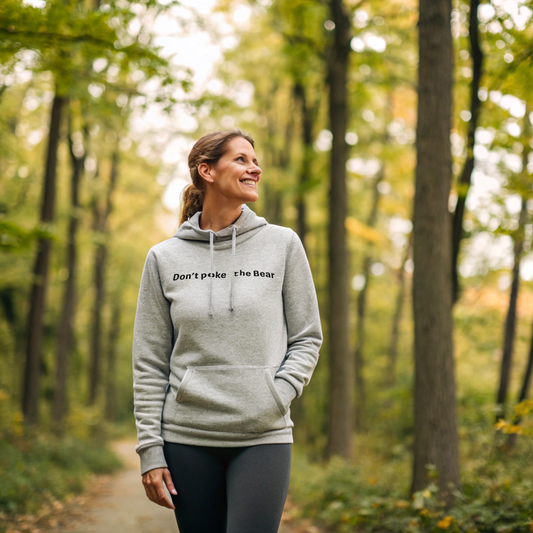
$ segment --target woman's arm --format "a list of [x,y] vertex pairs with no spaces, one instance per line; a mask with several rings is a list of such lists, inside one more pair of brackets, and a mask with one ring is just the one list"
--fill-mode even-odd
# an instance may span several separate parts
[[284,361],[277,372],[274,380],[280,394],[287,405],[296,397],[300,397],[304,387],[308,384],[318,360],[319,352],[323,339],[317,297],[311,271],[303,245],[298,235],[293,231],[287,254],[284,281],[282,290],[288,337],[288,348]]
[[161,420],[163,405],[169,380],[170,359],[173,345],[173,328],[170,313],[170,303],[163,294],[158,269],[156,256],[152,247],[147,255],[141,280],[134,326],[132,358],[133,368],[134,413],[139,444],[135,448],[141,459],[141,475],[154,468],[167,467],[163,449],[163,439],[161,435]]

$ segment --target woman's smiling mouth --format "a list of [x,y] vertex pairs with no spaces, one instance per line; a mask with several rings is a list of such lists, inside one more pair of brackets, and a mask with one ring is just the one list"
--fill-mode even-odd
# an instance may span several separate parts
[[256,186],[256,182],[254,180],[250,179],[245,179],[240,181],[242,182],[240,183],[246,184],[244,185],[250,186],[255,188]]

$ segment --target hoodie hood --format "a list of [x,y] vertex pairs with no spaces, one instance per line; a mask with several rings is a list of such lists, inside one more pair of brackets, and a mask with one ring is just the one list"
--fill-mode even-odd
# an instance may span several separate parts
[[178,228],[174,236],[176,238],[194,241],[202,241],[209,244],[210,250],[210,264],[211,274],[209,278],[209,315],[213,315],[212,300],[212,292],[214,265],[214,250],[228,249],[231,245],[232,251],[232,271],[230,276],[229,307],[232,312],[234,299],[233,295],[235,264],[235,253],[236,245],[252,237],[268,223],[265,218],[259,216],[244,203],[241,207],[241,214],[235,222],[217,232],[201,229],[199,224],[202,211],[198,211],[193,215]]

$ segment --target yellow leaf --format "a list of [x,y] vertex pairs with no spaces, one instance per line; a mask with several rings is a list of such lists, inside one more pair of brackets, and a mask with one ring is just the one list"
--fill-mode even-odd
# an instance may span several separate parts
[[438,528],[447,529],[450,525],[453,519],[451,516],[447,516],[443,518],[437,523],[437,526]]
[[405,500],[399,500],[395,502],[395,507],[402,508],[406,508],[410,507],[410,502],[409,502]]
[[507,424],[507,422],[505,420],[501,419],[495,424],[495,428],[498,429],[500,429],[506,426]]
[[353,217],[346,217],[345,224],[346,228],[350,235],[363,238],[365,240],[371,242],[375,244],[380,243],[384,241],[385,237],[381,232],[359,221]]

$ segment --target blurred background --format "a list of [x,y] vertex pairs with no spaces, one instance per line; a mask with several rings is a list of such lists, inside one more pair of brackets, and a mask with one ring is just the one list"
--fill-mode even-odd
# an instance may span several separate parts
[[135,437],[132,398],[131,345],[139,283],[146,254],[152,245],[172,237],[178,226],[181,190],[189,183],[187,156],[195,141],[209,131],[238,128],[252,134],[263,171],[258,202],[248,206],[272,223],[292,227],[304,242],[316,285],[325,337],[319,363],[305,393],[291,405],[295,439],[291,485],[292,513],[334,531],[533,531],[533,451],[530,391],[532,367],[533,279],[533,155],[533,3],[528,0],[461,1],[307,0],[2,0],[0,10],[0,524],[83,491],[90,473],[114,472],[120,464],[108,445],[116,439]]

